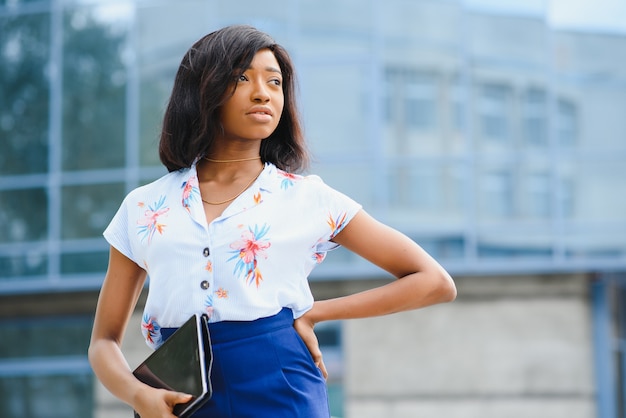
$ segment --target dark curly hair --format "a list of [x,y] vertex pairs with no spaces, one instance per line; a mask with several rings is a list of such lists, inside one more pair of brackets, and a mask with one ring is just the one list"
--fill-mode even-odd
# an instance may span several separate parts
[[250,26],[244,25],[232,25],[208,34],[196,42],[187,52],[183,58],[176,75],[172,92],[164,117],[159,146],[159,154],[161,161],[170,172],[191,166],[196,158],[206,155],[213,145],[216,137],[221,131],[220,108],[232,95],[236,86],[233,82],[234,77],[247,69],[258,51],[266,48],[272,51],[280,67],[283,78],[284,107],[278,126],[272,134],[261,142],[260,155],[263,162],[269,162],[286,171],[297,172],[304,170],[310,161],[305,144],[295,97],[296,82],[293,64],[286,50],[275,42],[270,36]]

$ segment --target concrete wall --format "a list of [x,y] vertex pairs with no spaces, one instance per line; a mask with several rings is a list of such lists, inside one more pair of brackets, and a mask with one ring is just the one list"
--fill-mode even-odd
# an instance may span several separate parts
[[530,417],[553,418],[595,418],[591,327],[586,278],[582,276],[457,278],[459,297],[454,303],[386,317],[346,322],[344,326],[346,374],[346,417],[425,418],[502,418]]

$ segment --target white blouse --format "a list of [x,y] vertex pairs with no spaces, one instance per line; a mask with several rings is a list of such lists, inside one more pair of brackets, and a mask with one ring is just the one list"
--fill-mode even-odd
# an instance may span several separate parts
[[160,327],[178,327],[194,313],[207,313],[211,322],[230,320],[252,320],[277,314],[284,307],[291,308],[296,319],[312,307],[313,299],[307,279],[312,269],[324,259],[327,251],[337,247],[331,240],[354,216],[361,208],[359,204],[325,184],[319,177],[293,175],[267,163],[258,179],[226,208],[220,217],[207,224],[199,189],[196,167],[172,172],[149,184],[138,188],[129,193],[104,233],[106,240],[120,252],[146,270],[149,277],[149,289],[142,322],[142,331],[148,345],[155,348],[162,343]]

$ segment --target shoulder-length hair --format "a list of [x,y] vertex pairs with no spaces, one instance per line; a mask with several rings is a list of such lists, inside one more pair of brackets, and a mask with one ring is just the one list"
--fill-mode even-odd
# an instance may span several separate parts
[[272,51],[278,62],[283,78],[284,107],[278,126],[272,134],[261,141],[260,154],[262,161],[272,163],[282,170],[293,172],[301,171],[307,167],[309,158],[304,139],[295,96],[296,83],[293,63],[285,49],[279,45],[268,35],[250,26],[242,25],[233,25],[208,34],[196,42],[187,52],[183,58],[176,75],[172,92],[164,117],[159,147],[160,160],[170,172],[191,166],[196,159],[207,154],[221,131],[220,108],[232,95],[236,87],[235,77],[247,69],[258,51],[266,48]]

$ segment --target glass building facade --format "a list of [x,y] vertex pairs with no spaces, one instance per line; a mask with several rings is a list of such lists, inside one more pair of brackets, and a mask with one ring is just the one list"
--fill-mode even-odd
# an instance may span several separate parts
[[[4,297],[98,290],[107,264],[108,246],[100,235],[128,191],[165,173],[157,154],[159,124],[181,56],[194,41],[210,31],[231,23],[248,23],[266,31],[291,52],[297,67],[306,133],[316,161],[311,170],[364,205],[374,216],[413,237],[454,274],[597,272],[612,283],[622,283],[626,259],[626,70],[613,57],[626,55],[626,36],[552,31],[540,17],[496,16],[473,12],[455,0],[315,0],[284,0],[272,2],[200,0],[0,0],[0,295]],[[0,415],[41,417],[91,416],[93,381],[84,355],[91,325],[89,316],[11,317],[0,318],[0,333],[19,341],[17,347],[0,346]],[[341,249],[318,268],[311,280],[378,277],[378,270]],[[61,394],[72,399],[63,411],[46,406]],[[605,308],[623,289],[595,299]],[[603,341],[623,341],[622,332],[605,334]],[[340,339],[330,329],[329,345],[338,346]],[[37,341],[51,332],[59,342]],[[625,364],[623,351],[615,355]]]

